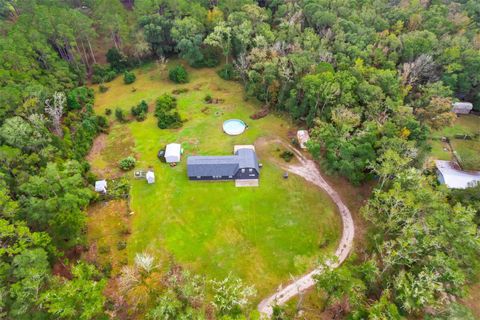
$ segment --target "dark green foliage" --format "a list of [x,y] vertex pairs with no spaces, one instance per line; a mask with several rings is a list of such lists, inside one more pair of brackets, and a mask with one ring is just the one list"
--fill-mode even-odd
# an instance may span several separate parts
[[136,81],[136,77],[134,73],[130,71],[125,71],[124,74],[123,80],[125,84],[131,84]]
[[110,108],[106,108],[105,111],[105,115],[109,116],[110,115],[112,114],[112,110]]
[[280,155],[280,156],[284,161],[289,162],[294,158],[294,156],[293,152],[287,150],[283,151]]
[[124,122],[126,121],[125,116],[123,109],[120,108],[116,108],[115,111],[115,118],[120,122]]
[[93,84],[109,82],[111,81],[116,77],[117,73],[114,69],[113,71],[109,66],[104,66],[97,64],[93,65],[93,72],[92,77],[91,79]]
[[115,48],[110,48],[112,49],[109,49],[106,55],[107,61],[110,65],[111,69],[118,73],[125,71],[129,66],[127,58],[119,51]]
[[87,104],[92,105],[93,105],[94,101],[94,93],[93,89],[85,87],[79,87],[70,91],[67,95],[67,106],[69,110],[76,110],[84,108]]
[[170,69],[169,70],[169,79],[174,82],[177,83],[187,83],[188,81],[188,74],[184,67],[180,65],[177,65]]
[[233,65],[231,64],[224,64],[221,69],[217,72],[220,77],[225,80],[233,80],[237,78],[236,72]]
[[119,161],[118,166],[119,164],[120,169],[125,170],[123,171],[128,171],[134,168],[136,163],[136,159],[134,157],[130,156]]
[[138,120],[136,121],[141,121],[145,120],[146,116],[146,115],[148,112],[148,105],[143,99],[138,105],[131,108],[131,114]]
[[158,98],[156,102],[155,115],[158,119],[158,124],[157,122],[158,127],[162,129],[173,128],[178,128],[182,126],[182,121],[179,114],[176,110],[177,103],[176,98],[168,94],[164,94]]

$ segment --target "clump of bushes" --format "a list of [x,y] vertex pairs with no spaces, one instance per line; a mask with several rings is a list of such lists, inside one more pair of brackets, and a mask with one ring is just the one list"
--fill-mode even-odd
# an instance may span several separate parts
[[124,122],[126,121],[124,111],[120,108],[117,107],[115,110],[115,118],[120,122]]
[[135,82],[136,78],[135,74],[131,71],[125,71],[124,73],[124,77],[123,79],[125,84],[133,84],[131,83]]
[[222,79],[227,80],[232,80],[236,79],[237,75],[237,74],[233,65],[231,64],[225,64],[217,73]]
[[98,64],[94,64],[93,67],[92,80],[91,78],[93,84],[109,82],[113,80],[116,76],[117,72],[113,70],[107,66],[103,66]]
[[130,170],[134,168],[136,164],[136,160],[133,156],[129,156],[125,158],[120,160],[118,164],[120,169],[126,171]]
[[286,161],[286,162],[290,162],[294,156],[294,154],[290,151],[287,150],[283,151],[280,155],[280,157]]
[[78,87],[68,92],[66,99],[68,110],[79,110],[89,105],[93,105],[94,99],[94,90],[83,86],[82,87]]
[[131,109],[131,113],[133,117],[135,117],[137,121],[141,121],[145,120],[146,116],[146,115],[148,112],[148,105],[143,99],[137,106],[133,106]]
[[169,70],[169,79],[174,82],[177,83],[187,83],[188,81],[188,74],[184,67],[180,65],[177,65],[170,69]]
[[182,121],[179,114],[176,109],[177,105],[176,98],[168,94],[164,94],[158,98],[156,102],[155,115],[158,119],[158,124],[157,122],[158,127],[162,129],[173,128],[178,128],[182,126]]

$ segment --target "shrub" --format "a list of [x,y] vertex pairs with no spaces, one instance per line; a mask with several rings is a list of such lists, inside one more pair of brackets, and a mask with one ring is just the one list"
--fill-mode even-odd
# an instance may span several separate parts
[[118,73],[123,71],[128,68],[128,61],[126,57],[117,49],[116,48],[113,48],[109,49],[106,55],[107,60],[110,65],[112,70],[116,71]]
[[211,94],[206,94],[205,98],[204,96],[204,101],[208,103],[211,103],[213,98],[212,98]]
[[134,157],[130,156],[119,161],[119,165],[120,169],[126,171],[130,170],[134,168],[136,163],[136,159]]
[[110,88],[102,84],[100,84],[99,87],[99,91],[100,93],[104,93],[108,91],[109,89]]
[[120,250],[124,250],[126,247],[127,246],[126,241],[122,240],[120,241],[118,241],[117,244],[117,249]]
[[135,117],[137,121],[142,121],[146,119],[146,116],[148,112],[148,105],[143,99],[138,105],[131,108],[131,115]]
[[187,83],[188,81],[188,74],[184,67],[180,65],[176,65],[176,66],[170,69],[169,72],[169,79],[174,82],[177,83]]
[[107,66],[100,65],[98,64],[94,64],[93,66],[92,79],[91,78],[93,84],[108,82],[112,81],[116,76],[117,73],[113,70],[111,69]]
[[121,108],[116,108],[115,111],[115,115],[116,119],[120,122],[124,122],[125,121],[125,117],[124,112]]
[[100,129],[104,130],[105,129],[109,126],[107,118],[103,116],[96,116],[97,118],[97,123]]
[[232,64],[225,64],[217,73],[222,79],[227,80],[232,80],[236,78],[237,77],[236,72]]
[[157,99],[156,104],[155,115],[158,119],[158,124],[157,122],[158,127],[162,129],[173,128],[177,128],[181,127],[182,123],[181,118],[179,114],[176,110],[177,103],[176,98],[168,94],[164,94]]
[[177,104],[176,98],[168,94],[164,94],[158,98],[156,102],[156,107],[155,112],[164,111],[169,111],[175,108],[176,108]]
[[294,155],[291,151],[285,150],[287,151],[283,151],[280,155],[280,157],[286,161],[286,162],[290,162],[294,156]]
[[105,115],[109,116],[110,115],[112,114],[112,110],[110,108],[106,108],[105,111]]
[[83,87],[78,87],[68,92],[66,99],[67,105],[69,110],[77,110],[81,109],[87,105],[88,104],[93,104],[94,97],[94,93],[93,89],[82,86]]
[[130,71],[125,71],[124,74],[124,79],[123,79],[125,84],[131,84],[136,81],[136,77],[134,73]]

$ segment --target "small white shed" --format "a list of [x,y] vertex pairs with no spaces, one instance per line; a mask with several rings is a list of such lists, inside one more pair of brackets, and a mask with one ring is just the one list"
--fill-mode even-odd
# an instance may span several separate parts
[[175,163],[180,162],[182,150],[181,145],[176,143],[171,143],[166,146],[165,153],[165,161],[168,163]]
[[149,184],[153,184],[155,181],[155,176],[153,171],[148,171],[145,176],[148,183]]
[[106,194],[107,192],[107,181],[105,180],[100,180],[95,182],[95,191],[97,192]]
[[457,114],[469,114],[473,108],[473,104],[469,102],[454,102],[452,106],[452,111]]
[[304,149],[308,148],[307,147],[306,144],[309,140],[310,138],[309,134],[307,130],[298,130],[297,133],[297,138],[301,148]]

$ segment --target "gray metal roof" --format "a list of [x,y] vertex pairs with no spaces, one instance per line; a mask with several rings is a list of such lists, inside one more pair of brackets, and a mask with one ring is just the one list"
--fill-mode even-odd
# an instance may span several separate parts
[[250,149],[239,149],[234,156],[190,156],[187,160],[187,166],[188,176],[234,176],[240,168],[255,168],[259,172],[258,160],[254,151]]

